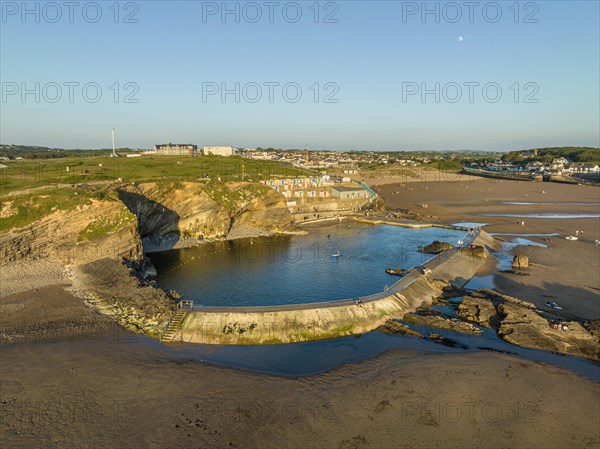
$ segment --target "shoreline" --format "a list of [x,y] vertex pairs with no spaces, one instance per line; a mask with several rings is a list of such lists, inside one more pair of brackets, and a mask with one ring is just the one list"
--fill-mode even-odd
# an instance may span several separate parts
[[243,235],[221,237],[217,238],[209,238],[200,240],[189,237],[187,238],[183,238],[179,237],[171,242],[152,243],[148,242],[143,243],[144,254],[150,254],[174,250],[197,247],[207,244],[218,242],[223,242],[254,238],[266,237],[270,237],[278,235],[306,235],[307,231],[291,231],[269,232],[257,230],[257,232]]

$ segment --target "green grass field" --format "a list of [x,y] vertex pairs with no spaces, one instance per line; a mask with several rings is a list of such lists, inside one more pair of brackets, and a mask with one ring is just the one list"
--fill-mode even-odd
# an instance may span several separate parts
[[103,157],[99,156],[38,160],[24,160],[2,161],[7,167],[0,170],[0,195],[4,195],[12,191],[17,191],[44,186],[63,184],[77,184],[89,182],[118,180],[131,181],[166,179],[182,181],[215,180],[228,181],[258,181],[271,178],[303,176],[309,175],[306,171],[277,162],[242,159],[238,157],[203,156],[199,157],[179,156],[146,156],[131,158],[122,157],[118,158]]

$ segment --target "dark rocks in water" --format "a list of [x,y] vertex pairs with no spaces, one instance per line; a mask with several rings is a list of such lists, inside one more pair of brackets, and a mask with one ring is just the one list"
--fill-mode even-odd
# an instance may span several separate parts
[[529,265],[529,261],[528,256],[522,254],[518,254],[513,257],[512,263],[512,267],[515,268],[527,268]]
[[149,257],[145,257],[139,261],[124,261],[125,265],[133,270],[132,274],[133,274],[137,277],[142,281],[147,281],[153,279],[157,277],[157,272]]
[[429,333],[428,337],[432,340],[442,344],[446,346],[455,348],[458,347],[464,349],[468,349],[468,346],[465,345],[458,342],[454,340],[435,333]]
[[517,271],[512,269],[507,269],[509,270],[499,270],[500,273],[512,274],[520,276],[528,276],[531,274],[526,272],[521,271]]
[[143,273],[143,278],[146,279],[153,279],[157,277],[157,271],[155,267],[151,264],[148,265],[147,264]]
[[405,321],[412,324],[446,330],[459,333],[477,335],[481,335],[482,331],[478,328],[470,323],[464,322],[457,319],[449,317],[433,309],[428,309],[418,308],[418,314],[412,313],[406,314],[403,319]]
[[441,242],[436,240],[429,245],[420,248],[419,251],[424,253],[437,254],[442,253],[440,252],[451,250],[455,248],[452,244],[445,242]]
[[166,292],[168,293],[167,294],[172,300],[177,301],[181,299],[181,295],[176,291],[174,290],[170,290]]
[[399,276],[403,276],[409,272],[410,270],[403,269],[403,268],[398,267],[396,268],[387,268],[386,267],[385,272],[391,275]]
[[463,254],[473,258],[487,258],[487,251],[483,246],[479,245],[468,245],[467,247],[461,248],[460,249],[461,254]]
[[382,325],[377,328],[381,332],[388,334],[397,334],[411,336],[420,337],[424,337],[421,333],[398,321],[389,319]]

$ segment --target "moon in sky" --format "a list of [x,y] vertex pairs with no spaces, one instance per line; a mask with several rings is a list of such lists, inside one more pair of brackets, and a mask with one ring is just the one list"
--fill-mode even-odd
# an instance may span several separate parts
[[460,36],[458,36],[458,40],[459,42],[463,42],[464,38],[462,35]]

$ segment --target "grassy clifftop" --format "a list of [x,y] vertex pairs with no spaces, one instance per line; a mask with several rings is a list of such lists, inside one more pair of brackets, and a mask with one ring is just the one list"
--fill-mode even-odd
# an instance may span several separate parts
[[7,231],[13,228],[21,228],[55,212],[62,211],[69,211],[74,210],[78,207],[92,204],[92,198],[101,199],[102,195],[95,192],[82,189],[62,188],[59,188],[46,191],[30,193],[3,198],[0,202],[0,233]]
[[174,181],[203,181],[211,180],[227,182],[236,181],[257,181],[274,177],[305,176],[307,172],[281,163],[270,161],[249,160],[238,157],[202,156],[198,157],[182,156],[146,156],[131,158],[113,158],[101,156],[41,160],[18,160],[4,161],[5,168],[0,169],[0,195],[5,195],[9,192],[54,185],[106,182],[121,180],[128,181],[156,181],[166,179]]

